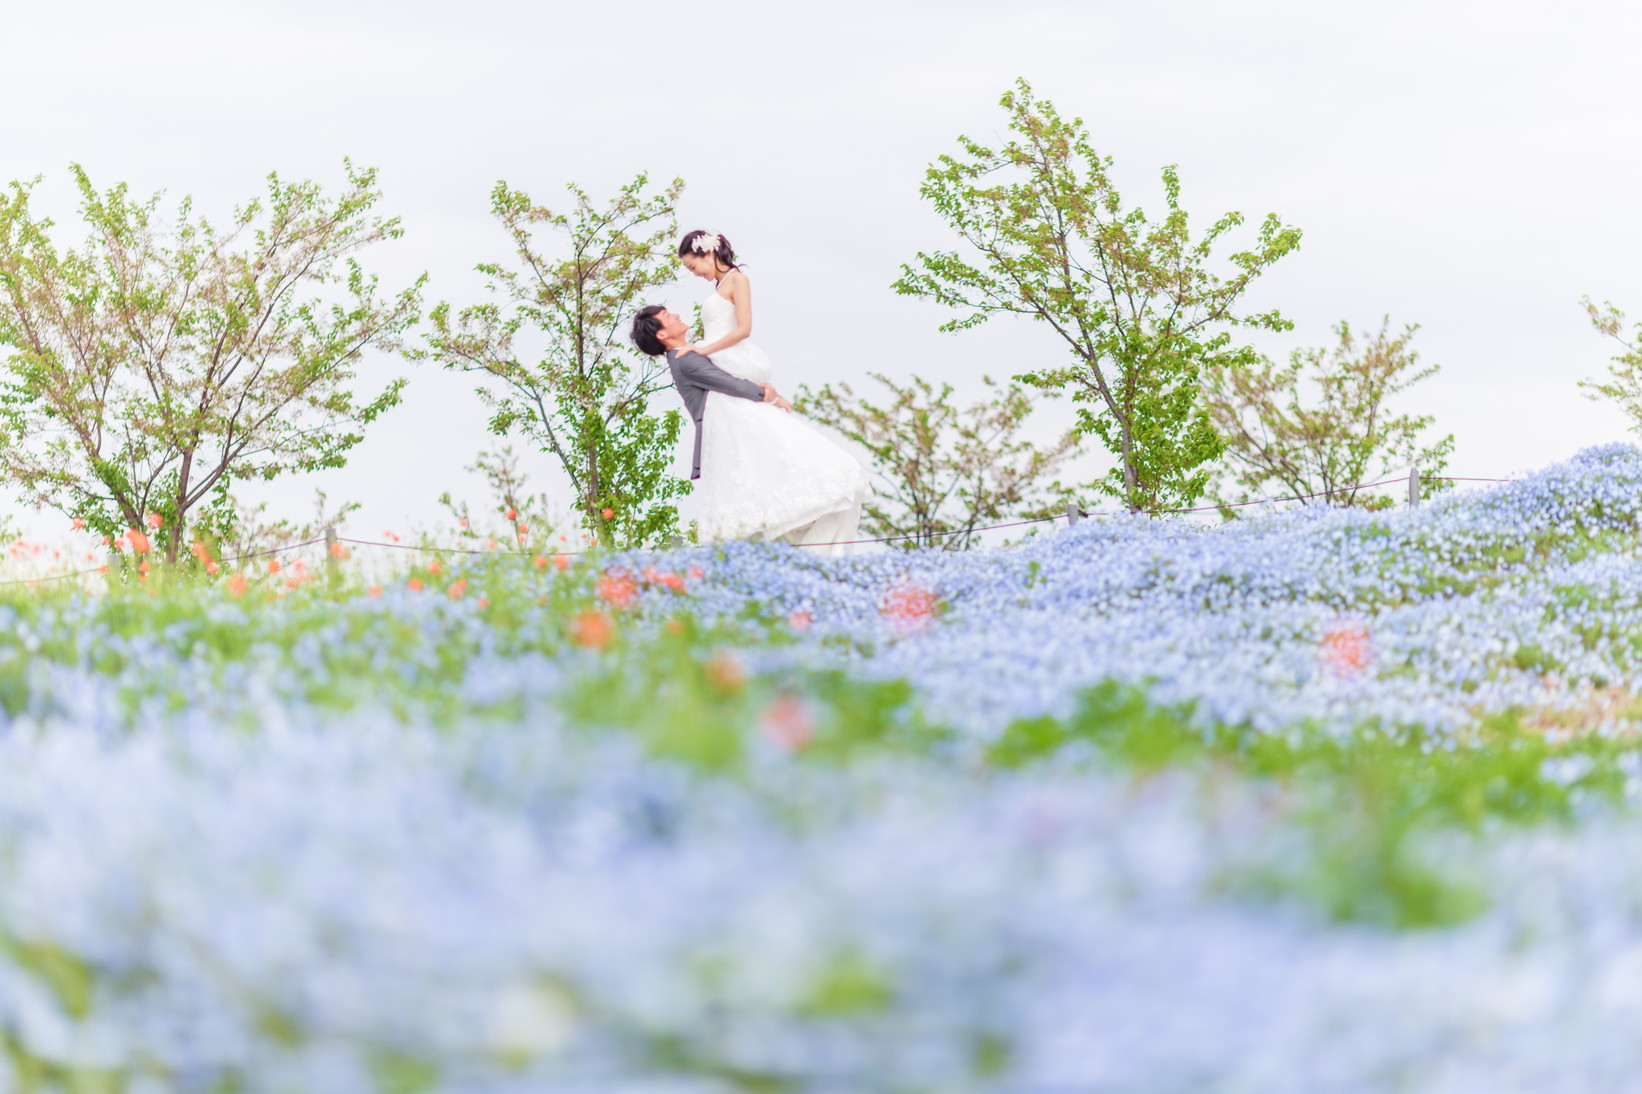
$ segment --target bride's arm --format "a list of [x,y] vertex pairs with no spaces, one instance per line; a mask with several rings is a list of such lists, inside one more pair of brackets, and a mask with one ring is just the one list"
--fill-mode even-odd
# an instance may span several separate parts
[[696,347],[697,352],[709,357],[718,352],[746,340],[750,335],[752,327],[752,308],[750,294],[750,280],[737,269],[728,276],[731,294],[730,298],[735,308],[736,326],[733,331],[709,344]]

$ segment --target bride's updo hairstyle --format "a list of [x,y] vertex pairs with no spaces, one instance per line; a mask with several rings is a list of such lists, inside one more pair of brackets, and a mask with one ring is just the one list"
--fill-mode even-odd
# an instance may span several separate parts
[[678,256],[682,258],[692,254],[700,256],[713,255],[722,266],[731,269],[738,269],[733,248],[726,237],[698,229],[687,232],[678,245]]
[[662,322],[657,318],[663,307],[659,305],[651,305],[643,308],[635,315],[630,332],[631,340],[640,351],[651,357],[662,355],[665,349],[658,337]]

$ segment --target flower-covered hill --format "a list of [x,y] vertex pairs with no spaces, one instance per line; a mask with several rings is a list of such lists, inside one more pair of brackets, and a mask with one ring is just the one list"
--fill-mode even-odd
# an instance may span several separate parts
[[1642,453],[1613,446],[1508,485],[1389,513],[1295,511],[1212,528],[1184,522],[1095,519],[1003,550],[815,559],[785,548],[743,546],[595,559],[561,570],[511,558],[418,567],[387,588],[139,584],[100,595],[15,593],[0,611],[0,1091],[723,1092],[1625,1090],[1642,1071],[1642,862],[1641,797]]
[[[796,564],[780,553],[748,547],[700,560],[712,578],[694,593],[701,608],[730,618],[750,604],[809,615],[820,630],[871,642],[866,671],[913,680],[942,720],[990,736],[1016,717],[1069,711],[1079,691],[1105,679],[1146,683],[1159,702],[1195,702],[1203,719],[1271,731],[1307,723],[1346,733],[1369,722],[1453,734],[1487,715],[1517,708],[1586,718],[1596,692],[1628,689],[1642,677],[1642,455],[1628,445],[1596,449],[1519,482],[1392,512],[1303,509],[1217,526],[1136,518],[1089,521],[1010,550],[959,555],[873,556],[843,563]],[[943,606],[939,624],[908,640],[908,621],[885,609],[886,592],[900,584],[928,589]]]

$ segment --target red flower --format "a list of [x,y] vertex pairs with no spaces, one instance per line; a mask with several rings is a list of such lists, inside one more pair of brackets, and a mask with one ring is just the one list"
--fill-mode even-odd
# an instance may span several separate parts
[[248,581],[242,573],[236,573],[229,578],[228,586],[229,590],[233,595],[238,596],[242,595],[248,590]]
[[746,681],[746,669],[734,655],[724,651],[720,651],[713,654],[704,665],[705,674],[709,683],[721,691],[730,692],[738,690]]
[[83,530],[86,526],[85,521],[79,517],[74,517],[71,522],[71,528],[76,531]]
[[632,575],[621,571],[604,574],[596,584],[595,594],[597,598],[618,608],[629,607],[637,598],[637,585]]
[[159,513],[151,512],[146,515],[145,522],[148,527],[157,530],[163,526],[164,521],[162,516]]
[[789,615],[789,625],[794,631],[803,632],[808,630],[813,622],[813,618],[809,612],[801,610],[796,610]]
[[1320,649],[1326,664],[1337,675],[1352,675],[1366,668],[1370,659],[1371,649],[1368,633],[1360,622],[1346,621],[1337,624],[1325,633],[1320,643]]
[[601,515],[605,520],[609,520],[613,518],[615,514],[613,509],[609,508],[605,508],[601,510]]
[[908,579],[892,587],[887,593],[880,605],[880,612],[903,630],[923,630],[933,619],[939,607],[939,597],[932,591]]
[[510,507],[506,512],[506,516],[509,521],[516,521],[518,514],[516,509]]
[[615,626],[610,617],[600,611],[584,611],[576,616],[569,629],[569,637],[573,643],[584,648],[602,650],[608,647],[615,637]]
[[797,751],[809,743],[813,736],[814,720],[808,705],[795,696],[785,695],[777,698],[766,708],[760,720],[759,728],[762,733],[777,744],[791,751]]

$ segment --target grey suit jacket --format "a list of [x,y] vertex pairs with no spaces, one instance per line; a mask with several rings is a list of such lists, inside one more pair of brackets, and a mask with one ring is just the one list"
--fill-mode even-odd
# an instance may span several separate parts
[[763,389],[761,385],[733,376],[714,365],[709,358],[693,351],[681,354],[670,348],[666,353],[673,381],[695,425],[695,437],[691,479],[700,478],[702,439],[702,424],[707,394],[711,391],[755,401],[763,401]]

